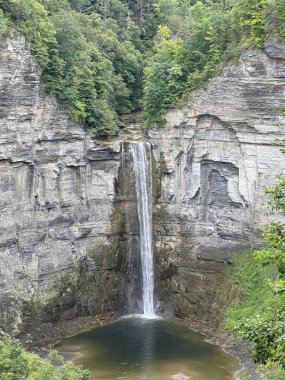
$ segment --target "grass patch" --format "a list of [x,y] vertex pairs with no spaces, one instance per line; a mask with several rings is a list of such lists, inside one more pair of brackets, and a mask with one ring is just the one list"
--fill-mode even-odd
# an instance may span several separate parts
[[278,295],[273,294],[268,285],[268,280],[276,278],[276,271],[274,268],[270,267],[263,268],[261,264],[253,257],[253,253],[243,252],[244,253],[237,254],[234,259],[226,280],[223,291],[223,297],[227,305],[226,310],[226,318],[234,322],[237,322],[245,318],[251,318],[261,313],[267,308],[274,307],[282,302]]
[[240,373],[239,374],[239,380],[248,380],[250,379],[247,371],[245,370],[244,370]]
[[264,376],[264,377],[261,378],[264,380],[285,380],[285,372],[283,370],[279,369],[272,371]]
[[[264,267],[255,259],[252,252],[243,252],[236,255],[228,272],[222,291],[222,298],[226,305],[225,312],[225,317],[230,324],[240,322],[247,319],[253,319],[259,315],[262,315],[265,310],[269,308],[275,308],[282,305],[282,298],[278,295],[274,294],[268,285],[268,281],[276,278],[277,274],[277,270],[271,266]],[[285,380],[285,372],[281,369],[275,369],[269,372],[261,374],[261,378],[265,380]],[[245,369],[239,375],[239,380],[249,380],[249,375]]]

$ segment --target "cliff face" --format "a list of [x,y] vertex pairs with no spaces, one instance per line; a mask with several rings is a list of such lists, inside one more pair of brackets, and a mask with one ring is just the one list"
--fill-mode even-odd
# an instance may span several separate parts
[[0,150],[0,312],[1,327],[37,318],[44,320],[53,320],[86,313],[99,313],[117,309],[118,295],[117,253],[112,222],[118,170],[120,163],[120,146],[101,144],[85,133],[82,127],[70,119],[68,113],[60,109],[54,98],[46,95],[40,81],[40,70],[25,48],[25,42],[23,38],[7,42],[1,46],[0,57],[0,115],[1,119]]
[[216,301],[216,294],[226,262],[230,261],[232,253],[246,249],[259,241],[258,230],[273,217],[272,212],[267,206],[268,198],[264,193],[265,187],[273,184],[285,170],[284,156],[280,152],[280,147],[273,145],[274,139],[285,139],[285,118],[279,108],[285,104],[285,72],[284,47],[268,42],[265,52],[257,51],[247,51],[237,63],[225,69],[222,74],[210,81],[205,89],[194,92],[187,104],[180,110],[171,111],[166,115],[167,125],[165,129],[150,131],[149,135],[154,145],[154,154],[158,164],[158,173],[161,183],[160,194],[155,211],[155,228],[156,258],[158,266],[158,291],[161,307],[164,311],[196,319],[207,316],[213,317],[219,305]]
[[[131,305],[134,293],[139,298],[140,268],[137,212],[132,165],[127,155],[121,160],[121,138],[111,143],[97,141],[69,117],[68,113],[60,109],[54,98],[46,95],[40,80],[40,70],[25,48],[24,40],[20,38],[3,44],[0,48],[0,121],[0,327],[14,326],[37,319],[51,321],[82,315],[121,310],[135,312],[138,304]],[[161,311],[194,319],[213,319],[220,304],[214,301],[226,265],[233,253],[253,245],[259,240],[258,231],[272,216],[272,211],[267,208],[267,198],[264,194],[265,186],[273,184],[285,168],[284,157],[273,143],[276,138],[285,139],[285,119],[278,109],[285,104],[285,65],[282,53],[283,48],[275,44],[268,44],[266,52],[249,51],[235,64],[225,69],[221,75],[210,81],[204,90],[196,91],[184,108],[167,113],[167,128],[149,131],[149,139],[153,145],[154,229],[155,233],[156,293]]]

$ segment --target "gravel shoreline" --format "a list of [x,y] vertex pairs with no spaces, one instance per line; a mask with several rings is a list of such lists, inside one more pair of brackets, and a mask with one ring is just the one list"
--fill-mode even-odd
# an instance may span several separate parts
[[16,336],[20,339],[26,349],[41,356],[46,356],[54,347],[59,341],[77,334],[84,331],[103,326],[110,323],[119,317],[113,313],[106,313],[108,314],[94,316],[80,317],[70,320],[61,321],[54,323],[49,322],[36,324],[28,326],[25,331]]

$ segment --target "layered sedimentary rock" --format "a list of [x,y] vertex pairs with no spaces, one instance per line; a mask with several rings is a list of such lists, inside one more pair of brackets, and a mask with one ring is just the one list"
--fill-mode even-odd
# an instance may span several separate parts
[[213,318],[215,307],[220,308],[217,302],[217,291],[226,263],[230,261],[233,253],[247,249],[260,241],[260,229],[274,216],[267,204],[269,198],[264,193],[265,187],[274,184],[280,175],[285,173],[285,162],[279,146],[272,143],[277,139],[285,139],[285,117],[280,110],[285,103],[285,71],[284,48],[273,42],[268,42],[265,51],[246,51],[237,63],[224,69],[221,75],[209,81],[205,89],[194,92],[185,106],[179,110],[173,110],[166,115],[167,126],[163,129],[149,131],[149,135],[154,147],[153,151],[158,164],[158,175],[160,179],[160,196],[157,201],[155,212],[155,230],[156,258],[158,266],[157,282],[159,285],[157,291],[162,310],[195,319]]
[[115,143],[110,146],[96,141],[86,133],[80,124],[72,121],[67,112],[60,109],[54,97],[46,95],[40,80],[40,70],[25,47],[24,38],[4,42],[0,51],[0,213],[0,326],[15,326],[30,320],[51,320],[89,313],[99,313],[118,309],[118,285],[116,240],[112,226],[113,205],[117,186],[117,175],[120,164],[120,145]]
[[[122,159],[121,141],[128,137],[111,142],[100,142],[84,131],[81,125],[71,120],[68,114],[59,107],[54,97],[46,95],[40,80],[40,70],[25,47],[24,39],[4,42],[0,48],[0,251],[0,327],[20,328],[22,324],[33,320],[50,321],[82,315],[121,310],[125,312],[137,310],[136,300],[140,298],[140,271],[138,223],[132,163],[128,154]],[[260,243],[259,229],[274,216],[267,204],[264,188],[274,183],[285,170],[284,160],[279,147],[272,143],[277,139],[285,139],[285,119],[279,108],[285,105],[285,66],[282,46],[269,42],[265,52],[247,51],[237,63],[225,69],[222,74],[210,81],[205,89],[196,92],[182,109],[168,112],[166,128],[149,131],[148,138],[153,145],[153,176],[156,283],[156,297],[162,312],[205,321],[212,319],[218,306],[217,290],[225,268],[234,253]],[[137,133],[130,138],[142,138]]]

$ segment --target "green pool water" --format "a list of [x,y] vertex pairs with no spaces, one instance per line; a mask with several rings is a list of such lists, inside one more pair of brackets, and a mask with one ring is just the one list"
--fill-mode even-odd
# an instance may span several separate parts
[[92,374],[92,380],[113,380],[117,379],[134,380],[216,380],[228,380],[233,379],[233,373],[239,369],[238,361],[224,352],[218,347],[204,341],[203,336],[177,323],[161,319],[146,319],[130,317],[121,319],[109,325],[84,332],[63,341],[56,347],[58,351],[70,357],[76,357],[75,363],[89,369]]

